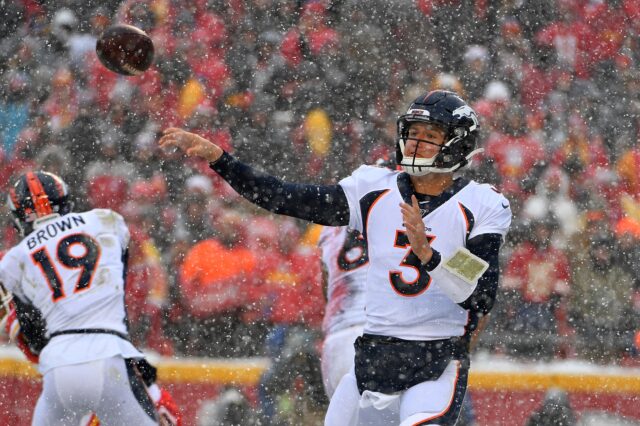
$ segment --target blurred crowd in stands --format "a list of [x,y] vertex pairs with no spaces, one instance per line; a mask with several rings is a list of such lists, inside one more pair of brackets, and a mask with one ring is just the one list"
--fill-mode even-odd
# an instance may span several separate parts
[[[243,201],[202,162],[185,163],[157,147],[158,134],[169,125],[187,128],[217,142],[239,158],[280,177],[309,182],[335,183],[361,164],[394,157],[397,118],[417,95],[431,88],[454,89],[470,102],[481,117],[483,156],[465,174],[494,184],[511,200],[515,223],[505,245],[500,293],[489,325],[480,342],[480,348],[520,359],[584,358],[599,363],[637,362],[640,357],[640,121],[640,0],[543,0],[532,2],[469,0],[196,0],[58,1],[16,0],[0,4],[0,192],[25,168],[43,169],[62,175],[77,195],[76,208],[110,207],[125,216],[132,233],[127,292],[131,333],[137,344],[163,354],[230,357],[265,355],[284,327],[300,327],[319,336],[323,310],[320,266],[315,240],[319,229],[288,218],[271,216]],[[97,36],[114,21],[136,25],[150,34],[155,44],[154,66],[139,77],[121,77],[100,66],[94,51]],[[3,202],[0,249],[18,242]]]

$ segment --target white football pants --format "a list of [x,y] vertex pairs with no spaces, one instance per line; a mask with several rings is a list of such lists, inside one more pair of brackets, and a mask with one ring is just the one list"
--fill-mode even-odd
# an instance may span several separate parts
[[78,426],[85,415],[93,411],[98,417],[102,426],[114,426],[133,425],[138,426],[157,425],[154,406],[145,390],[144,384],[138,376],[129,373],[124,359],[118,356],[89,362],[53,368],[43,376],[43,389],[36,405],[32,426]]
[[438,380],[421,383],[396,394],[388,395],[366,391],[361,395],[359,394],[355,372],[353,368],[341,380],[331,400],[325,419],[325,426],[386,426],[393,425],[408,426],[436,419],[451,409],[455,394],[458,380],[460,365],[460,361],[451,361]]
[[324,387],[327,395],[330,399],[335,391],[342,377],[347,374],[354,364],[355,351],[354,344],[355,340],[363,334],[364,324],[360,325],[355,325],[333,333],[326,335],[323,344],[321,358],[321,369]]

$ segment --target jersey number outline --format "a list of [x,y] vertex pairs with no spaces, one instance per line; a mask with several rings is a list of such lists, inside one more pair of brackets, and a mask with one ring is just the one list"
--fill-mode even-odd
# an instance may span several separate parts
[[[87,289],[91,286],[93,278],[100,256],[100,248],[98,244],[93,238],[86,234],[72,234],[59,241],[56,251],[56,259],[61,266],[71,269],[82,269],[74,288],[74,294]],[[66,296],[64,290],[64,284],[52,259],[49,252],[46,247],[42,247],[31,254],[32,259],[42,272],[52,292],[52,299],[54,303]],[[75,245],[79,245],[83,247],[85,251],[81,256],[74,256],[71,252],[71,248]]]
[[[403,277],[402,271],[394,270],[389,270],[389,280],[393,288],[400,296],[407,297],[414,297],[420,295],[429,288],[432,280],[431,276],[425,271],[421,271],[421,261],[411,248],[409,240],[405,231],[397,230],[394,243],[394,247],[408,249],[399,266],[411,268],[415,270],[417,275],[416,279],[410,282],[406,281]],[[427,239],[430,244],[436,237],[432,235],[427,235]]]
[[[337,261],[339,269],[346,272],[354,270],[365,265],[369,262],[366,241],[363,236],[356,231],[348,230],[344,242],[338,255]],[[350,259],[346,256],[354,249],[359,249],[360,253],[358,257],[354,259]]]

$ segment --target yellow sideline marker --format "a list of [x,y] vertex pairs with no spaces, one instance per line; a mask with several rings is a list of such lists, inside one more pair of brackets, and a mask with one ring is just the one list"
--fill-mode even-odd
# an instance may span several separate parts
[[570,392],[581,392],[607,394],[616,393],[640,395],[640,375],[616,375],[582,374],[511,372],[507,373],[482,371],[482,372],[470,371],[469,386],[472,389],[507,391],[520,391],[543,390],[554,388],[560,388]]
[[[477,389],[501,391],[526,391],[545,390],[551,388],[561,388],[571,392],[585,392],[605,394],[618,393],[640,395],[640,372],[636,369],[629,369],[629,373],[622,369],[612,373],[586,372],[579,373],[510,371],[490,371],[486,369],[475,371],[471,370],[469,381],[470,389]],[[247,386],[256,385],[262,372],[269,363],[263,358],[238,360],[176,359],[157,359],[151,360],[158,368],[159,380],[163,382],[180,383],[209,383],[213,385],[233,384]],[[10,358],[0,358],[0,378],[5,377],[24,379],[39,379],[39,375],[35,368],[26,360]]]
[[158,368],[158,377],[159,381],[165,381],[177,383],[205,383],[220,384],[255,385],[258,383],[261,373],[268,366],[268,361],[262,359],[246,360],[238,361],[232,360],[181,360],[153,361]]

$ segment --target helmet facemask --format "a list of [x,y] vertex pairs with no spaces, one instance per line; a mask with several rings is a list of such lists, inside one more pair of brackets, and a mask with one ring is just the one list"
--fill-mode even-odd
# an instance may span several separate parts
[[[411,175],[418,176],[423,176],[433,171],[437,160],[445,146],[437,144],[429,140],[413,137],[409,138],[409,132],[410,128],[413,123],[422,122],[429,123],[428,121],[418,120],[408,121],[403,129],[398,131],[401,136],[398,140],[398,147],[401,160],[399,163],[405,172]],[[429,144],[437,147],[438,151],[432,157],[426,158],[417,155],[420,150],[421,144]],[[416,147],[412,156],[405,156],[406,146],[409,139],[415,141]],[[441,131],[445,131],[445,139],[448,132],[443,127],[438,125]]]

